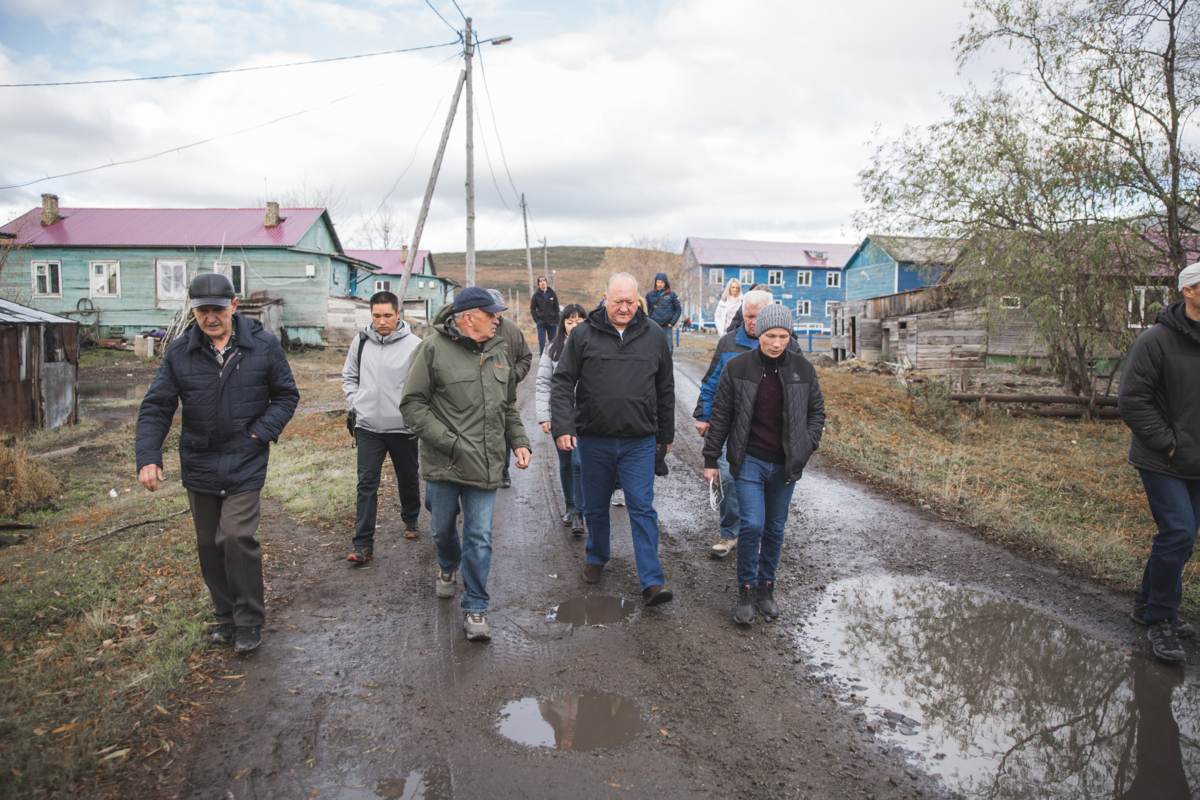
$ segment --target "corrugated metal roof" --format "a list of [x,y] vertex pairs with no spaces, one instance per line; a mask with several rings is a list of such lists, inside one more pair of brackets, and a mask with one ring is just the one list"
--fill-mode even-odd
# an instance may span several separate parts
[[65,318],[2,299],[0,299],[0,323],[57,323],[78,324],[75,320]]
[[[778,242],[698,238],[689,237],[688,241],[700,265],[741,266],[823,267],[842,268],[856,250],[856,246],[843,244]],[[817,257],[822,253],[827,254],[824,259]]]
[[325,211],[318,208],[298,208],[280,209],[281,223],[273,228],[264,227],[265,209],[132,209],[60,208],[61,219],[48,226],[40,225],[41,208],[39,207],[0,228],[0,232],[15,232],[19,245],[40,246],[130,246],[221,247],[223,239],[225,247],[294,247]]
[[[380,274],[402,275],[405,262],[401,258],[403,250],[345,250],[345,255],[374,265],[380,268]],[[412,268],[413,274],[418,274],[430,254],[429,250],[420,250]]]

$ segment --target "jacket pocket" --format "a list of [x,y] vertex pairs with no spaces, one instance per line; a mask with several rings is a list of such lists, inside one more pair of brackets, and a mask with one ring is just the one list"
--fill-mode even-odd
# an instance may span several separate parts
[[189,449],[196,450],[205,450],[209,449],[209,437],[206,435],[198,434],[194,432],[185,431],[181,432],[180,445]]

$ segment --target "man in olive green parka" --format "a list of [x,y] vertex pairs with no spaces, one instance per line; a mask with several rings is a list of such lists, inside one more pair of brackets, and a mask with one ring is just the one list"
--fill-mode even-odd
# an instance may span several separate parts
[[[506,309],[481,288],[469,287],[460,291],[454,302],[439,309],[434,318],[434,334],[424,339],[412,354],[400,404],[401,415],[420,440],[420,463],[432,516],[431,527],[440,567],[435,589],[440,598],[452,598],[456,590],[455,572],[462,567],[464,590],[460,603],[467,639],[474,641],[491,639],[486,617],[489,598],[486,587],[491,558],[492,518],[497,488],[501,485],[506,449],[512,448],[519,469],[527,468],[530,461],[529,441],[516,408],[516,376],[503,339],[495,335],[499,313]],[[457,513],[461,503],[464,526],[461,541],[457,529]]]

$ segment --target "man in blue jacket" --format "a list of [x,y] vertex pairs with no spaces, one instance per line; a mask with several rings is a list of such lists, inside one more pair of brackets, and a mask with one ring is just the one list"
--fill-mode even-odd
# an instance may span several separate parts
[[299,396],[289,365],[277,339],[255,321],[236,313],[238,301],[229,277],[202,271],[191,281],[188,299],[195,323],[169,346],[139,410],[136,438],[138,480],[152,492],[164,478],[161,448],[179,402],[183,403],[179,448],[183,485],[187,490],[196,531],[201,572],[212,597],[218,626],[211,638],[214,643],[233,644],[237,653],[247,653],[259,647],[265,614],[261,551],[255,536],[260,517],[260,492],[265,480],[270,442],[275,442],[297,407]]
[[655,288],[645,295],[648,317],[662,328],[666,335],[669,347],[672,351],[674,346],[673,329],[681,314],[682,307],[677,295],[670,287],[667,274],[661,272],[656,274]]

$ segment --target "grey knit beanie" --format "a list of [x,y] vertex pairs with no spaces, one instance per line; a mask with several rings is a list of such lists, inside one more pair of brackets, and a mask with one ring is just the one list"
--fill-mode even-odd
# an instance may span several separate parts
[[784,328],[790,333],[793,329],[792,315],[789,309],[780,304],[771,303],[759,310],[756,317],[755,326],[756,335],[760,335],[773,328]]

